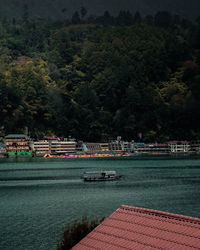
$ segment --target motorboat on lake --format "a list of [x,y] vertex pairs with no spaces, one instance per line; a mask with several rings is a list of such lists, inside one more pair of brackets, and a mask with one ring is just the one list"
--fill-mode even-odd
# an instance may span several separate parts
[[84,181],[107,181],[118,180],[122,177],[118,175],[117,176],[116,171],[88,171],[83,174],[83,177]]

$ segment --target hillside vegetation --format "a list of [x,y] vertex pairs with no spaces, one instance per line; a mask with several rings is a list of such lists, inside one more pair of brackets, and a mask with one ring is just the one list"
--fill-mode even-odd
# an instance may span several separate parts
[[200,25],[192,24],[164,12],[142,21],[139,15],[133,17],[127,12],[122,12],[116,19],[108,14],[84,24],[76,13],[72,21],[62,22],[31,21],[25,16],[23,21],[1,21],[0,26],[0,131],[2,136],[9,133],[23,133],[23,128],[27,126],[32,137],[42,138],[43,135],[71,136],[86,141],[93,141],[106,140],[120,135],[125,139],[137,139],[138,134],[142,132],[142,141],[163,141],[177,139],[200,140]]

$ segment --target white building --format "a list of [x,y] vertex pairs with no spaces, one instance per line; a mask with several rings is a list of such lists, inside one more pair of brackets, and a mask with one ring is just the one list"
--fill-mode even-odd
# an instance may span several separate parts
[[39,140],[41,141],[37,141],[33,142],[32,147],[33,145],[33,151],[35,152],[36,156],[41,156],[45,155],[45,154],[50,152],[49,141],[45,140]]

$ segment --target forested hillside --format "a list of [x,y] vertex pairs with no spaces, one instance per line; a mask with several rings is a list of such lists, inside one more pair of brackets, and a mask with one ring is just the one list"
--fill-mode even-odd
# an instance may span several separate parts
[[29,127],[31,137],[40,138],[45,135],[70,136],[87,141],[95,141],[106,140],[120,135],[125,139],[137,139],[138,134],[142,132],[142,141],[164,141],[176,139],[187,140],[200,139],[200,26],[196,23],[192,24],[186,20],[176,16],[172,16],[166,12],[161,12],[142,20],[139,13],[134,16],[122,11],[115,19],[107,12],[102,16],[87,22],[81,20],[79,13],[73,16],[72,20],[60,22],[30,21],[26,15],[22,21],[1,21],[0,26],[0,130],[1,136],[10,133],[22,133],[25,126]]

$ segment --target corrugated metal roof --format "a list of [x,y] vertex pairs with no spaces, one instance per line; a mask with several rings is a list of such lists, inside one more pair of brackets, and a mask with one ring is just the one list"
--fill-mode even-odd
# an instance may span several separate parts
[[126,206],[123,205],[106,219],[90,233],[75,246],[71,249],[76,250],[103,249],[119,250],[117,249],[174,249],[179,250],[200,249],[200,219],[181,215],[175,214],[154,210],[142,208]]

